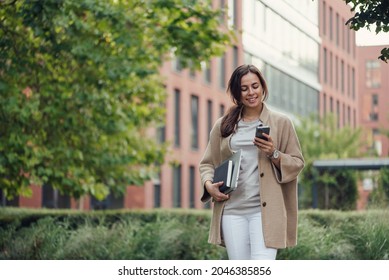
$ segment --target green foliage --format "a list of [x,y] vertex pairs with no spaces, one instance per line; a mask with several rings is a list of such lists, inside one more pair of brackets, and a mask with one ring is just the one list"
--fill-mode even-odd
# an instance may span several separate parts
[[335,159],[359,157],[362,145],[361,136],[361,129],[354,129],[347,126],[338,129],[336,116],[329,114],[323,117],[312,116],[301,119],[299,125],[295,127],[300,140],[304,157],[306,162],[306,166],[303,171],[300,177],[300,184],[302,191],[300,198],[300,205],[304,208],[309,208],[312,204],[312,187],[315,180],[319,187],[320,207],[328,209],[341,209],[345,210],[354,208],[356,202],[357,196],[356,175],[355,171],[330,170],[319,173],[313,166],[313,162],[318,159]]
[[[351,11],[355,12],[354,16],[349,19],[346,23],[350,25],[350,29],[356,30],[366,27],[370,30],[370,25],[375,24],[375,30],[376,34],[382,32],[389,32],[389,1],[385,0],[343,0],[348,4],[352,5]],[[381,50],[381,54],[378,58],[386,62],[389,58],[389,48],[384,48]]]
[[353,254],[353,247],[344,240],[341,236],[341,232],[339,227],[324,227],[312,219],[304,218],[300,220],[298,231],[298,246],[284,250],[280,250],[278,254],[278,259],[299,260],[322,260],[326,259],[331,260],[336,259],[340,260],[347,259]]
[[372,193],[369,197],[369,203],[371,208],[385,208],[389,206],[389,170],[388,168],[384,168],[379,171],[378,182],[377,187],[373,189]]
[[159,1],[69,0],[19,1],[0,1],[0,187],[9,199],[16,195],[28,195],[30,185],[47,183],[67,194],[77,198],[88,193],[101,200],[110,192],[123,193],[128,184],[140,185],[154,174],[155,168],[163,162],[166,147],[156,142],[147,129],[163,122],[166,93],[158,69],[172,52],[185,64],[197,66],[203,61],[207,61],[213,56],[220,55],[230,40],[229,30],[224,33],[219,28],[218,11],[214,11],[205,1],[189,1],[179,0]]
[[389,200],[389,169],[387,168],[385,168],[380,170],[379,182],[379,186],[383,188],[385,195],[387,200]]
[[[0,259],[88,259],[97,260],[101,259],[152,260],[209,260],[227,259],[226,249],[212,245],[207,243],[211,212],[194,210],[123,211],[111,211],[85,212],[60,210],[30,210],[6,208],[0,212]],[[299,213],[298,245],[294,247],[278,251],[277,259],[286,260],[389,260],[389,210],[371,210],[360,212],[309,210],[304,210]]]
[[[200,212],[170,211],[137,212],[93,212],[89,213],[45,212],[43,216],[31,219],[26,216],[15,213],[13,221],[8,220],[10,214],[6,215],[7,221],[0,229],[0,259],[96,259],[135,259],[139,260],[164,259],[176,259],[180,260],[189,259],[226,259],[226,252],[224,248],[213,246],[207,243],[210,218],[210,212]],[[2,219],[0,214],[0,223]]]
[[326,180],[326,183],[324,183],[324,187],[319,188],[319,196],[318,207],[324,209],[352,210],[356,208],[356,202],[358,198],[357,183],[357,172],[353,170],[330,170],[323,173],[322,177],[326,178],[330,178],[330,180]]
[[279,259],[320,260],[388,260],[389,258],[389,223],[389,212],[384,210],[375,211],[357,212],[323,211],[312,210],[301,212],[299,219],[298,246],[284,250],[280,250],[278,254]]

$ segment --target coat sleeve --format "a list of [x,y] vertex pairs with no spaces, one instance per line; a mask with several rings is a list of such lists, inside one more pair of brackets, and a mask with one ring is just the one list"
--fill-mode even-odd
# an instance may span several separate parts
[[281,162],[280,169],[277,169],[273,163],[273,169],[275,172],[277,180],[281,184],[290,182],[297,179],[297,177],[304,167],[304,159],[302,153],[301,148],[298,137],[292,122],[287,117],[284,121],[280,130],[281,135],[278,136],[279,140],[278,150],[279,148],[281,158]]
[[201,182],[203,190],[203,194],[201,198],[201,202],[207,202],[211,198],[205,187],[205,182],[208,180],[213,181],[215,166],[217,166],[220,161],[221,154],[220,151],[221,136],[220,127],[220,118],[215,124],[210,133],[210,137],[204,154],[200,162],[199,167]]

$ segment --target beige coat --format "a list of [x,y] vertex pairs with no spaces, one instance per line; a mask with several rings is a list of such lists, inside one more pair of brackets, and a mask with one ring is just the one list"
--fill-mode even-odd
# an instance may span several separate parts
[[[259,172],[261,205],[264,239],[267,247],[278,248],[283,248],[297,245],[297,224],[298,220],[297,185],[297,178],[304,166],[304,162],[299,141],[292,123],[285,115],[270,110],[264,105],[260,118],[265,125],[269,125],[271,129],[270,134],[273,140],[275,146],[280,152],[281,163],[279,171],[273,164],[258,148],[258,160]],[[211,197],[204,187],[205,182],[208,180],[213,181],[214,168],[233,153],[230,146],[230,140],[232,135],[226,138],[221,137],[220,127],[221,123],[221,117],[216,122],[210,134],[210,139],[199,167],[203,191],[202,201],[207,202]],[[221,218],[225,202],[214,202],[213,213],[208,242],[224,246],[224,242],[221,233]]]

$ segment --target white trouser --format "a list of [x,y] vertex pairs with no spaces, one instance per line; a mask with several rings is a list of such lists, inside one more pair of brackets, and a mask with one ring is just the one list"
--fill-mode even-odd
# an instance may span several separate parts
[[272,248],[268,248],[265,246],[262,228],[262,223],[261,212],[253,214],[240,216],[238,215],[222,215],[222,232],[224,239],[229,259],[232,260],[275,260],[277,252],[277,249]]

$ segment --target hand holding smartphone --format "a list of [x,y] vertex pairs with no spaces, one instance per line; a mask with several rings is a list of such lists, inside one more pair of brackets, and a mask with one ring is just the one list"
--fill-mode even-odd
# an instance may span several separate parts
[[270,128],[269,126],[260,124],[260,125],[256,127],[256,134],[255,136],[261,139],[268,141],[267,137],[261,134],[264,133],[269,135],[270,133]]

